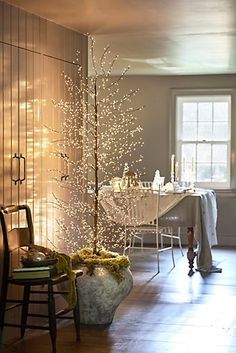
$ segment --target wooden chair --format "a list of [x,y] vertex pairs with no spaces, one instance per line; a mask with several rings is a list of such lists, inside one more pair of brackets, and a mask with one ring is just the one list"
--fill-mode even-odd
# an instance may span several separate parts
[[[45,330],[49,330],[52,346],[52,353],[56,353],[57,319],[74,319],[76,334],[76,340],[80,340],[80,325],[79,304],[77,286],[75,286],[76,290],[77,302],[74,308],[65,308],[56,313],[55,304],[55,295],[59,294],[64,295],[68,294],[68,291],[57,290],[56,286],[69,280],[67,274],[63,273],[47,278],[23,279],[13,279],[11,276],[11,258],[13,252],[23,246],[29,246],[34,244],[34,232],[30,208],[26,205],[6,207],[0,210],[0,220],[3,239],[3,262],[2,279],[0,297],[0,345],[2,340],[4,326],[19,327],[22,339],[27,328]],[[7,231],[6,214],[18,213],[23,209],[26,214],[26,227],[20,227]],[[20,323],[11,323],[5,321],[5,312],[18,306],[21,306],[21,316]],[[23,288],[23,298],[9,299],[8,291],[9,285],[20,286]],[[46,314],[40,313],[30,313],[28,309],[31,303],[38,304],[46,304],[48,308]],[[40,320],[40,325],[27,324],[27,317],[35,317],[42,320],[48,318],[48,326],[43,325]],[[78,276],[82,275],[82,271],[76,271],[75,281]],[[40,299],[31,298],[31,294],[40,296]],[[41,295],[48,296],[42,301]],[[73,311],[73,316],[67,314],[71,311]],[[10,302],[12,305],[8,305]]]

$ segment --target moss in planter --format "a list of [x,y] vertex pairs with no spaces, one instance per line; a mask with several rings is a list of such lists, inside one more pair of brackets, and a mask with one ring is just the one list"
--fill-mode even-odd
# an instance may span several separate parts
[[72,261],[72,266],[80,265],[82,264],[86,266],[88,270],[87,273],[91,275],[93,274],[96,264],[105,267],[114,277],[117,281],[121,281],[123,279],[123,275],[121,270],[130,266],[130,262],[127,256],[123,255],[119,255],[119,254],[114,252],[103,250],[105,249],[99,250],[95,255],[92,248],[84,248],[71,255]]

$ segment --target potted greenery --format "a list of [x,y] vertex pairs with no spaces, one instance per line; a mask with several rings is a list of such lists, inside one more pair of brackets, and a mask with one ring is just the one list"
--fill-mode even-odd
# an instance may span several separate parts
[[[126,158],[130,158],[131,153],[143,144],[139,133],[143,130],[137,123],[136,113],[142,108],[130,107],[131,102],[138,90],[131,90],[125,94],[120,94],[120,84],[128,69],[124,70],[120,76],[112,76],[112,71],[118,57],[114,57],[109,61],[110,52],[107,46],[97,62],[94,53],[94,41],[91,37],[90,55],[93,71],[90,78],[85,72],[79,61],[79,52],[76,59],[77,71],[77,76],[75,81],[64,73],[64,79],[68,93],[66,101],[53,102],[64,114],[60,127],[56,132],[61,136],[56,139],[58,144],[56,156],[60,158],[63,168],[57,180],[59,186],[64,189],[70,199],[66,201],[54,192],[55,202],[65,215],[58,219],[58,223],[67,252],[72,253],[73,266],[84,268],[84,275],[79,280],[79,292],[81,304],[81,323],[102,324],[111,322],[116,308],[118,304],[117,300],[121,300],[128,294],[132,287],[132,276],[129,270],[129,260],[127,256],[121,255],[108,250],[118,247],[123,243],[124,228],[113,223],[101,206],[100,199],[100,193],[104,185],[108,185],[113,177],[120,174]],[[110,314],[104,311],[104,303],[109,305]],[[98,304],[97,300],[101,295],[105,295],[102,300],[103,304]],[[140,160],[140,156],[136,161],[129,161],[132,167]],[[105,277],[107,277],[108,289],[104,289]],[[92,292],[92,298],[88,297]]]

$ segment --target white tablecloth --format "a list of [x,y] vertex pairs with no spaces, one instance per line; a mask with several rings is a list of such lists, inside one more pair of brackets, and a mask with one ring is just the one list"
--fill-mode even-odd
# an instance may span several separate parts
[[[159,206],[159,224],[163,226],[167,225],[187,227],[194,227],[194,237],[198,244],[197,261],[198,269],[202,271],[210,271],[212,264],[212,260],[211,247],[217,244],[216,228],[217,214],[217,207],[215,193],[211,190],[197,189],[196,192],[174,193],[170,194],[166,193],[161,194]],[[100,200],[102,205],[112,220],[118,223],[126,225],[145,224],[155,219],[157,214],[157,198],[154,192],[142,192],[142,197],[137,197],[139,190],[122,193],[114,193],[110,190],[102,190]],[[139,209],[139,215],[135,208]]]
[[171,209],[162,217],[158,220],[160,225],[168,225],[166,224],[178,225],[184,227],[194,227],[194,237],[198,244],[197,259],[197,263],[199,271],[210,271],[212,267],[212,258],[211,247],[217,244],[216,224],[217,220],[217,208],[216,197],[214,191],[199,189],[195,193],[189,194]]

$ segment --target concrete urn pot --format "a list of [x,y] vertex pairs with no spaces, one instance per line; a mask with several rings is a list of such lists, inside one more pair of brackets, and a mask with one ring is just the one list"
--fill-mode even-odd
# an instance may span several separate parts
[[112,321],[116,310],[118,306],[127,296],[130,292],[133,286],[133,278],[129,268],[124,268],[120,270],[122,275],[121,279],[118,279],[113,276],[110,271],[101,265],[95,265],[92,273],[90,273],[85,265],[76,265],[77,269],[82,269],[84,273],[77,280],[80,305],[80,319],[82,324],[95,325],[110,324]]

